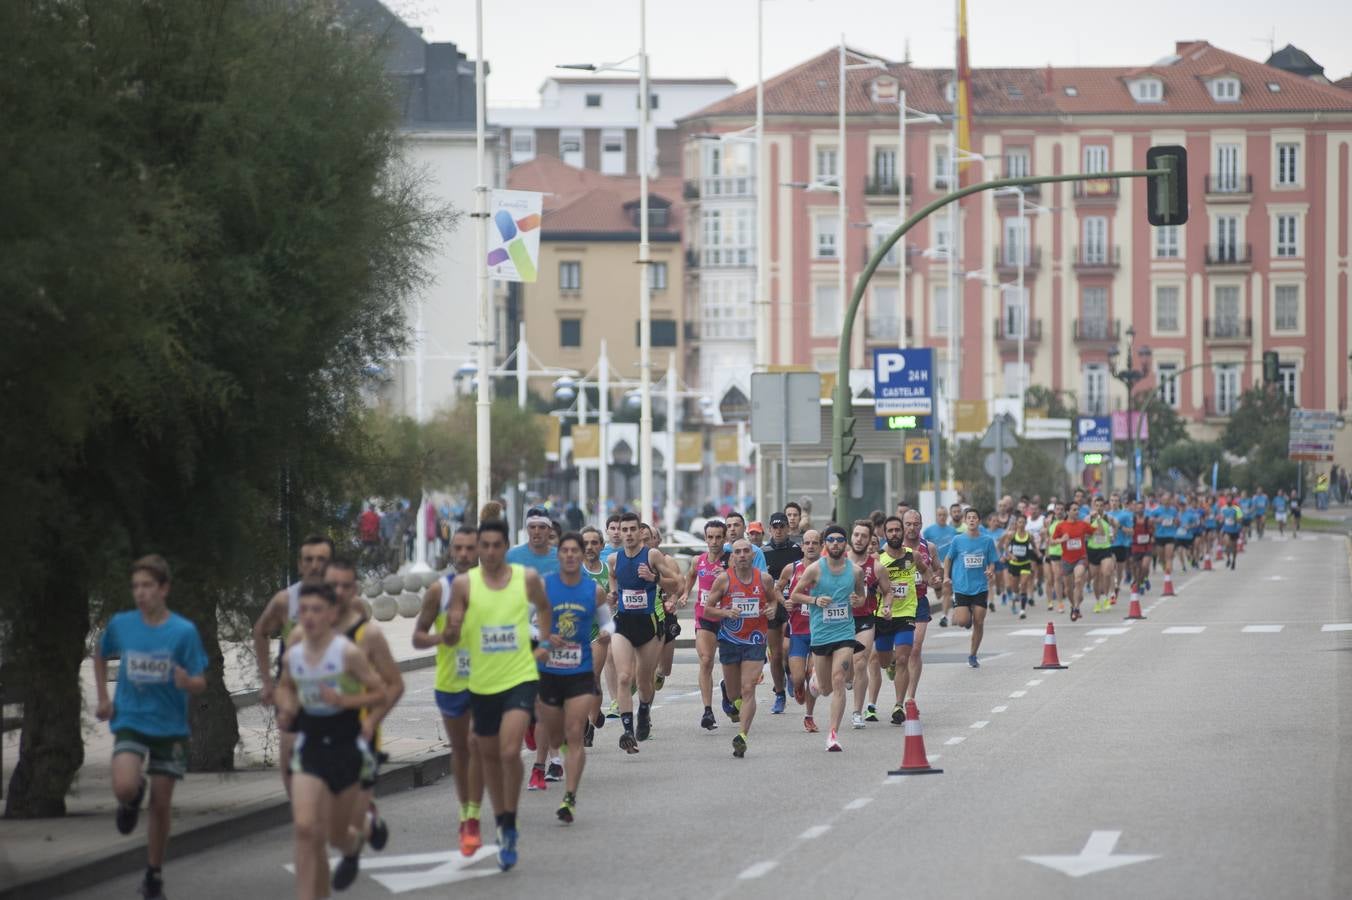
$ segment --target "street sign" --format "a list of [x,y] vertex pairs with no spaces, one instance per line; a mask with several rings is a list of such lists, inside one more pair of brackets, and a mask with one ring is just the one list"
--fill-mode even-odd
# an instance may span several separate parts
[[874,353],[874,399],[876,415],[885,416],[907,414],[929,415],[933,414],[933,350],[929,348],[910,348],[906,349],[877,349]]
[[1334,447],[1339,415],[1333,411],[1298,409],[1291,409],[1289,416],[1288,458],[1298,461],[1331,462],[1334,458]]
[[933,416],[912,415],[875,416],[875,430],[882,431],[902,431],[924,429],[929,429],[933,427]]
[[1112,452],[1112,419],[1108,416],[1094,416],[1092,417],[1078,417],[1077,422],[1077,447],[1082,452]]
[[926,438],[907,438],[904,444],[904,462],[910,464],[928,464],[930,460],[930,441]]
[[1005,415],[1000,415],[993,420],[980,441],[980,448],[992,450],[1001,450],[1015,445],[1017,440],[1015,432],[1016,424],[1012,417]]
[[985,455],[983,467],[987,475],[994,479],[1006,477],[1012,472],[1014,462],[1012,456],[1006,452],[992,452]]
[[1083,463],[1088,466],[1102,465],[1106,458],[1105,454],[1095,452],[1093,453],[1083,453]]
[[816,444],[821,438],[820,376],[813,372],[787,372],[783,373],[752,373],[751,438],[754,443],[778,444],[786,441],[790,444]]

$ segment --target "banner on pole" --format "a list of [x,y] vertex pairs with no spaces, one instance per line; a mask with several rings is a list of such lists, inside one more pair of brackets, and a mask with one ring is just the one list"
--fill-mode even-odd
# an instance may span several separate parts
[[719,465],[741,465],[741,456],[737,432],[724,432],[713,435],[713,444],[715,463]]
[[572,432],[573,458],[575,466],[579,461],[596,461],[600,456],[600,442],[599,427],[594,425],[573,425]]
[[490,278],[501,281],[533,283],[537,281],[543,193],[526,191],[494,190],[490,192],[489,204],[488,253],[486,261]]
[[678,471],[700,471],[703,467],[703,436],[701,432],[676,432],[676,463]]

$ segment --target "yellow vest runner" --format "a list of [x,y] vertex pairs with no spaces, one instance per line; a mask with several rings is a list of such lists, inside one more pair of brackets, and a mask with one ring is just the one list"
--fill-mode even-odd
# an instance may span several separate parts
[[470,655],[469,689],[473,694],[486,695],[502,693],[522,683],[538,680],[538,670],[531,650],[529,611],[531,607],[525,587],[525,570],[520,564],[511,564],[508,584],[501,591],[488,587],[478,567],[463,575],[470,581],[469,598],[460,638]]
[[[470,652],[463,637],[459,645],[452,647],[440,642],[436,647],[435,690],[450,694],[463,692],[469,688]],[[433,632],[439,635],[444,631],[446,615],[451,597],[451,584],[456,575],[450,574],[441,578],[442,590],[440,609],[433,625]]]
[[[918,572],[914,564],[913,552],[899,551],[901,556],[893,557],[889,548],[885,544],[878,561],[885,567],[892,585],[891,615],[894,620],[904,617],[915,617],[918,605],[917,600],[916,587]],[[876,613],[881,616],[886,605],[886,598],[880,597]]]

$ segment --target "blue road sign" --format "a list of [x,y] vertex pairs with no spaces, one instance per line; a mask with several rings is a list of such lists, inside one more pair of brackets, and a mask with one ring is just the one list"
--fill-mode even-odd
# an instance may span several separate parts
[[897,415],[931,415],[933,411],[933,351],[930,347],[904,349],[879,349],[874,351],[874,387],[875,415],[883,417]]
[[1112,439],[1111,416],[1098,416],[1096,417],[1079,417],[1077,421],[1077,447],[1082,452],[1112,452]]

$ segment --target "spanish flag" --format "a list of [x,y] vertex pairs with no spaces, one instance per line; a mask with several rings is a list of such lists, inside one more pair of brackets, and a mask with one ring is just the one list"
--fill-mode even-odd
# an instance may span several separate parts
[[[958,159],[962,160],[962,151],[972,152],[970,128],[971,102],[971,74],[968,56],[966,0],[958,0],[958,24],[956,54],[956,83],[955,98],[956,146],[959,150]],[[957,169],[959,186],[963,184],[963,175],[971,164],[970,162],[959,162]]]

